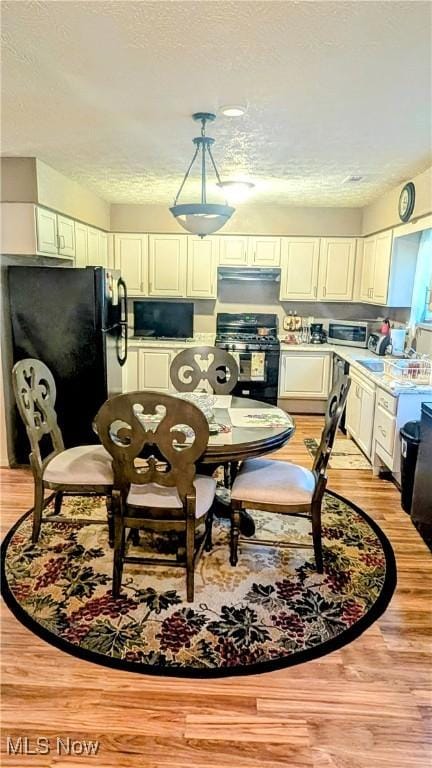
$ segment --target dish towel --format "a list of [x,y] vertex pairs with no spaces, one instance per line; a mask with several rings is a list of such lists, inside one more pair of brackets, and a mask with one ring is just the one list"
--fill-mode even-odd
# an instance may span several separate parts
[[234,359],[238,367],[240,373],[240,354],[239,352],[231,351],[229,353]]
[[252,352],[251,357],[251,380],[256,381],[263,381],[265,377],[265,352]]

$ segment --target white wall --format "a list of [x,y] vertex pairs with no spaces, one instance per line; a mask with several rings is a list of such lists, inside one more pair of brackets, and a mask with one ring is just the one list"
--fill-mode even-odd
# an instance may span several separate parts
[[[406,182],[403,182],[370,204],[362,209],[362,213],[361,234],[366,235],[385,229],[397,226],[402,226],[398,213],[398,205],[401,190]],[[432,166],[420,174],[412,179],[415,185],[416,194],[414,212],[411,220],[432,213]]]
[[52,208],[84,222],[106,230],[110,230],[110,205],[96,195],[39,160],[36,161],[38,196],[39,204]]
[[3,157],[1,161],[1,202],[26,202],[37,203],[87,223],[108,231],[110,227],[110,204],[93,193],[65,176],[41,161],[34,158],[25,158]]
[[[320,236],[355,236],[361,233],[361,208],[321,208],[249,204],[240,204],[230,220],[223,228],[220,234],[236,234]],[[168,205],[135,205],[111,204],[111,232],[122,232],[178,233],[184,231],[171,214]]]

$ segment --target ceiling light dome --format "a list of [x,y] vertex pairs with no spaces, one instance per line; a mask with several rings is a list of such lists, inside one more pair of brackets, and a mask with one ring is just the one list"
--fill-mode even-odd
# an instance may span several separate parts
[[224,116],[229,117],[239,117],[244,115],[246,111],[246,107],[241,105],[236,105],[233,104],[229,105],[225,105],[220,107],[220,111]]
[[[202,237],[212,234],[222,228],[234,212],[234,208],[228,205],[226,199],[224,204],[207,203],[207,179],[206,156],[210,158],[219,186],[221,186],[221,180],[212,154],[211,147],[214,143],[214,139],[205,135],[205,128],[206,122],[215,120],[216,116],[212,113],[194,113],[193,119],[201,122],[201,135],[193,139],[196,149],[170,211],[184,229],[192,234]],[[178,204],[178,200],[188,177],[197,157],[201,151],[201,203]]]

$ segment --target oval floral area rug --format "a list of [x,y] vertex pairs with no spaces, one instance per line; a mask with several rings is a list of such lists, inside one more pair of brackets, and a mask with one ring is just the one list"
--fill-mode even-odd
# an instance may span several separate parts
[[[105,501],[102,497],[64,497],[62,514],[43,524],[38,545],[30,545],[31,513],[26,514],[10,531],[3,544],[3,595],[15,616],[40,637],[67,652],[93,662],[144,673],[202,677],[264,672],[313,659],[349,643],[376,620],[387,606],[396,585],[395,561],[391,547],[381,529],[358,508],[329,492],[324,499],[323,532],[325,574],[317,575],[311,548],[274,548],[241,541],[238,566],[229,566],[229,521],[215,519],[212,552],[204,553],[196,569],[194,603],[185,602],[185,570],[181,568],[125,564],[121,597],[115,601],[111,596],[112,550],[108,547]],[[253,514],[257,529],[254,538],[311,544],[310,522],[298,518],[261,512]],[[152,549],[157,557],[168,548],[169,541],[140,532],[140,548]],[[88,523],[72,522],[74,518],[88,519]],[[129,542],[129,554],[136,548]]]

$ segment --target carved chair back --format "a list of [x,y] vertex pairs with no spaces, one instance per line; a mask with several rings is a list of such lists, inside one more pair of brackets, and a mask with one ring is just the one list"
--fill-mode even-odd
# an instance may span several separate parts
[[[31,448],[30,457],[33,469],[41,475],[43,467],[53,456],[64,450],[64,445],[55,410],[56,390],[54,379],[50,370],[43,362],[37,359],[27,358],[15,363],[12,372],[13,387],[18,410],[25,425]],[[52,449],[47,456],[42,457],[41,442],[46,435],[51,439]]]
[[351,382],[351,379],[346,375],[338,382],[332,390],[328,398],[325,416],[325,425],[323,429],[319,446],[314,460],[313,471],[319,476],[323,478],[325,477],[340,420],[346,405],[346,401]]
[[196,463],[206,449],[209,436],[208,422],[201,410],[193,404],[175,397],[154,392],[134,392],[116,396],[106,401],[99,410],[95,420],[98,435],[103,445],[113,458],[114,489],[119,491],[125,502],[131,484],[155,483],[165,487],[176,487],[183,504],[186,496],[195,497],[194,479],[196,472]]
[[216,347],[202,346],[184,350],[175,357],[170,368],[170,375],[171,381],[176,390],[180,392],[192,392],[198,387],[202,381],[208,381],[215,394],[230,394],[237,383],[239,376],[238,366],[234,357],[224,350]]

